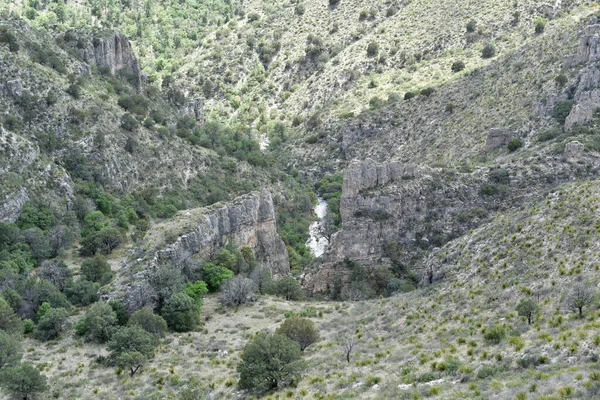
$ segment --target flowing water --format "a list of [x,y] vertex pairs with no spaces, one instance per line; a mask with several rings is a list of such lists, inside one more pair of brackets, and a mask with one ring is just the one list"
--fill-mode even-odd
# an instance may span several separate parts
[[325,200],[320,197],[317,197],[318,202],[314,209],[314,211],[318,218],[318,220],[312,223],[309,228],[310,237],[306,244],[309,248],[314,257],[320,257],[325,251],[329,243],[323,232],[323,221],[327,212],[327,204]]

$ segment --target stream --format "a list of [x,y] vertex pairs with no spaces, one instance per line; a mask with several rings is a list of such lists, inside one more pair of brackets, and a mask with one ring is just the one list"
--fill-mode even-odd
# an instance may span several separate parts
[[320,197],[317,197],[318,202],[314,209],[314,211],[318,218],[318,220],[312,223],[309,228],[310,239],[306,243],[314,257],[319,257],[324,254],[329,242],[323,233],[323,221],[327,212],[327,204],[325,200]]

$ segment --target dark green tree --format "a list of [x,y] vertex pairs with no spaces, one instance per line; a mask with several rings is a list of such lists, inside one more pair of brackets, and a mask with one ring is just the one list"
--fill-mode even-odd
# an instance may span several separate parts
[[88,281],[100,283],[102,285],[109,283],[113,279],[113,274],[110,265],[103,256],[98,255],[93,258],[87,259],[82,263],[81,268],[81,274],[82,278]]
[[287,276],[272,283],[271,292],[277,296],[285,299],[286,300],[301,300],[304,298],[304,294],[300,285],[292,276]]
[[526,317],[529,325],[532,323],[533,319],[540,309],[538,304],[534,300],[529,299],[525,300],[521,300],[517,305],[516,310],[520,316]]
[[0,375],[0,384],[5,391],[24,400],[27,400],[36,394],[41,393],[47,390],[47,380],[45,376],[40,373],[38,369],[29,364],[22,364],[18,367],[4,370]]
[[166,301],[161,313],[170,328],[178,332],[184,332],[193,330],[197,325],[199,316],[198,309],[193,299],[184,293],[177,293],[172,296]]
[[303,351],[309,346],[319,340],[319,333],[313,321],[309,319],[296,316],[286,319],[277,330],[276,333],[286,336],[296,342],[300,345],[300,350]]
[[233,278],[233,272],[229,269],[218,264],[211,262],[206,262],[202,267],[202,273],[203,279],[206,283],[210,291],[217,291],[224,280]]
[[118,320],[116,314],[108,303],[102,302],[97,302],[90,307],[85,314],[84,318],[87,329],[86,336],[89,339],[96,342],[101,343],[107,342],[118,327]]
[[11,367],[17,365],[20,361],[23,354],[21,345],[19,341],[4,331],[0,329],[0,370],[4,368]]
[[158,336],[163,336],[168,330],[167,322],[160,316],[155,314],[151,308],[146,306],[139,310],[133,313],[129,319],[128,324],[130,326],[139,326],[148,332],[154,334]]
[[41,340],[52,340],[57,338],[63,331],[69,314],[65,308],[51,308],[39,319],[35,332],[36,337]]
[[277,334],[271,335],[260,333],[245,346],[237,369],[240,374],[240,379],[239,383],[241,388],[262,392],[284,386],[297,380],[306,367],[306,363],[301,360],[301,352],[299,344],[285,336]]
[[128,326],[120,329],[114,333],[108,345],[108,349],[110,352],[110,358],[116,364],[123,368],[129,369],[131,375],[135,374],[144,363],[153,356],[154,351],[158,345],[158,341],[157,337],[138,326]]
[[21,320],[14,311],[11,307],[4,299],[5,298],[0,297],[0,329],[12,335],[17,335],[22,334],[23,330],[23,325]]

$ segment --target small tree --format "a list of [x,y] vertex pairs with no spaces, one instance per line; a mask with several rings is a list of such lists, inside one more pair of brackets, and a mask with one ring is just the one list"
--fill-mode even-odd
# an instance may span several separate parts
[[202,305],[202,297],[208,293],[208,288],[205,282],[198,280],[200,281],[191,282],[187,283],[185,288],[184,293],[193,298],[197,305],[200,306]]
[[66,293],[69,300],[74,304],[85,306],[92,304],[98,300],[98,284],[83,279],[79,279],[74,282],[67,288]]
[[276,333],[284,335],[298,343],[300,346],[300,350],[303,351],[309,346],[319,340],[319,334],[314,322],[309,319],[295,316],[285,320],[277,330]]
[[566,303],[569,309],[574,311],[578,311],[580,317],[584,316],[583,315],[583,308],[592,304],[595,294],[595,292],[590,287],[583,285],[577,285],[571,289],[566,299]]
[[487,43],[484,47],[482,51],[481,56],[482,58],[487,59],[494,57],[496,53],[496,50],[494,45],[490,43]]
[[539,311],[539,305],[534,301],[530,299],[526,300],[521,300],[517,306],[516,309],[519,315],[527,318],[529,326],[531,324],[534,317]]
[[57,338],[62,332],[68,317],[68,313],[66,309],[62,308],[52,308],[45,313],[39,320],[35,333],[36,337],[41,340],[52,340]]
[[354,336],[349,336],[343,340],[343,344],[345,356],[348,363],[350,363],[350,358],[356,344],[356,341]]
[[484,339],[487,343],[492,344],[499,344],[506,336],[506,331],[504,327],[500,326],[494,326],[492,327],[488,327],[484,334]]
[[470,20],[466,26],[466,29],[467,33],[472,33],[476,31],[477,26],[477,22],[474,20]]
[[81,266],[81,276],[87,281],[100,283],[102,285],[109,283],[112,279],[113,275],[110,265],[103,256],[98,255],[93,258],[85,260]]
[[84,317],[87,328],[87,337],[94,341],[101,343],[108,341],[117,328],[118,324],[117,315],[109,304],[104,302],[99,302],[92,305],[86,313]]
[[132,376],[145,362],[152,357],[155,349],[158,345],[158,341],[157,337],[138,326],[128,326],[120,329],[113,335],[108,345],[111,360],[122,368],[128,368]]
[[148,332],[156,335],[162,337],[168,330],[167,322],[160,316],[155,314],[150,307],[145,307],[133,313],[129,319],[128,324],[130,326],[139,326]]
[[535,21],[535,33],[537,34],[541,34],[544,32],[547,21],[545,18],[538,17]]
[[553,108],[553,116],[561,125],[564,124],[573,107],[573,100],[561,100],[556,103]]
[[198,310],[193,299],[184,293],[177,293],[169,298],[166,302],[161,312],[169,327],[175,331],[180,332],[192,331],[196,326],[198,321]]
[[294,278],[290,276],[286,276],[273,283],[271,289],[272,293],[287,300],[300,300],[304,298],[304,294],[299,283]]
[[11,307],[4,299],[5,298],[0,297],[0,329],[12,335],[20,335],[23,331],[23,324],[21,320],[14,311]]
[[108,303],[111,307],[117,317],[117,321],[118,325],[122,326],[126,325],[129,319],[129,315],[125,307],[120,301],[114,300]]
[[22,349],[20,342],[16,339],[10,336],[6,331],[0,330],[0,369],[11,367],[19,363],[21,359],[23,354]]
[[181,270],[175,266],[170,264],[158,265],[153,271],[150,271],[147,278],[148,282],[154,290],[156,297],[156,309],[159,313],[168,298],[169,298],[174,294],[184,289],[184,279]]
[[257,297],[256,292],[256,285],[252,280],[241,275],[238,275],[231,279],[224,281],[222,285],[219,301],[223,304],[230,307],[237,307],[248,302],[255,301]]
[[41,374],[38,369],[29,364],[22,364],[18,367],[4,370],[0,375],[0,385],[8,392],[25,400],[27,400],[37,393],[41,393],[47,390],[47,381],[45,376]]
[[241,388],[254,390],[260,392],[271,390],[288,384],[298,379],[302,372],[306,367],[306,363],[301,360],[301,353],[299,344],[285,336],[277,334],[271,335],[260,333],[245,346],[237,369],[240,374],[240,379],[239,383]]

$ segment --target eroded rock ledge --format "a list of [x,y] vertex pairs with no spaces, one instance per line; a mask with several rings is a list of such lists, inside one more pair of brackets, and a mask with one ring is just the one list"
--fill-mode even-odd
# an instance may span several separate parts
[[[250,246],[258,263],[268,268],[273,276],[281,276],[287,274],[290,270],[287,250],[284,243],[276,231],[276,223],[274,207],[270,192],[266,189],[260,192],[254,192],[239,197],[231,202],[214,206],[183,211],[179,213],[173,219],[156,226],[147,233],[145,240],[150,245],[151,265],[161,262],[170,262],[181,267],[189,257],[195,255],[202,259],[208,259],[229,242],[236,247]],[[167,241],[175,240],[171,243],[165,243],[165,237]]]

